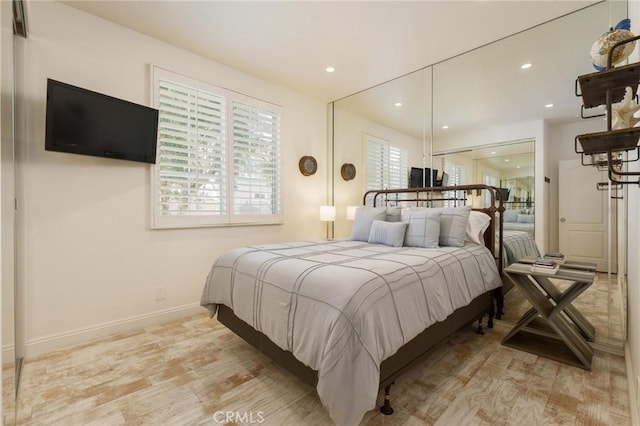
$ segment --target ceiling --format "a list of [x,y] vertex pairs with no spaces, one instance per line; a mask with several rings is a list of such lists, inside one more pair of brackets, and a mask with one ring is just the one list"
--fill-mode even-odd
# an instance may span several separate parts
[[[575,93],[576,76],[594,72],[588,52],[594,40],[607,30],[613,14],[618,18],[626,12],[625,7],[612,9],[608,3],[598,3],[471,51],[340,100],[336,105],[337,109],[350,111],[420,140],[434,140],[434,152],[443,151],[442,145],[455,135],[466,138],[479,129],[542,120],[552,124],[564,124],[581,120],[581,100]],[[596,115],[603,110],[586,111],[586,115]],[[531,64],[530,69],[520,69],[525,62]]]
[[[480,1],[178,1],[67,1],[63,3],[185,49],[265,80],[279,84],[324,101],[332,101],[475,48],[596,2],[592,1]],[[329,74],[324,70],[329,66],[335,67],[335,72]]]

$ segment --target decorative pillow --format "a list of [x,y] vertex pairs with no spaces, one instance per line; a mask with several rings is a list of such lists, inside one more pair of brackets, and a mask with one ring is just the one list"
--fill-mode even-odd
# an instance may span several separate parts
[[503,217],[503,222],[511,222],[515,223],[517,221],[517,217],[519,213],[519,210],[506,210],[502,213]]
[[535,223],[535,215],[525,214],[518,214],[517,217],[517,223]]
[[440,220],[439,246],[451,246],[460,247],[464,246],[466,238],[466,231],[472,206],[464,206],[463,207],[449,208],[443,208]]
[[440,229],[440,218],[442,213],[441,209],[417,208],[412,208],[408,209],[403,209],[401,214],[402,222],[407,224],[404,241],[405,246],[432,248],[438,248]]
[[369,235],[368,242],[376,244],[382,244],[394,247],[402,247],[405,235],[407,224],[403,222],[389,222],[377,220],[374,220],[371,226],[371,230]]
[[489,226],[491,220],[490,216],[485,213],[478,211],[473,211],[473,209],[470,213],[467,227],[466,232],[466,241],[473,242],[480,245],[484,245],[484,234],[486,230]]
[[385,220],[388,222],[400,222],[401,220],[401,212],[402,208],[400,207],[395,206],[393,207],[387,207],[386,212],[386,216]]
[[351,240],[368,242],[371,226],[374,220],[378,220],[385,221],[387,207],[373,207],[361,206],[356,209],[353,225]]

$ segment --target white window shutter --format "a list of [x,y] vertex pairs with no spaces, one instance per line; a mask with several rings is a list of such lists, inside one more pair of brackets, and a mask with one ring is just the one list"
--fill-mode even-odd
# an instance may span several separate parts
[[[448,176],[448,181],[447,186],[454,186],[465,185],[465,170],[464,166],[455,162],[445,159],[444,162],[444,171]],[[461,191],[447,191],[444,196],[446,198],[458,198],[462,199],[465,194]],[[448,207],[454,207],[463,205],[462,200],[448,200],[443,204]]]
[[153,84],[154,105],[159,111],[158,144],[156,163],[153,167],[152,194],[153,227],[188,227],[248,223],[273,223],[282,221],[280,183],[280,107],[154,67],[153,72]]
[[277,220],[281,215],[280,185],[280,113],[277,107],[270,105],[264,105],[254,100],[243,99],[232,101],[233,127],[232,145],[233,149],[233,213],[237,221],[246,221],[257,215],[265,219],[270,216]]
[[406,188],[408,185],[408,151],[406,147],[399,145],[395,145],[389,142],[367,134],[365,138],[366,148],[366,190]]

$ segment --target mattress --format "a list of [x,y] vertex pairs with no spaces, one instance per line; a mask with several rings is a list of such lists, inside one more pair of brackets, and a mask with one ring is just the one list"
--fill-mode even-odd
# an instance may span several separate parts
[[461,248],[445,247],[434,249],[407,247],[396,248],[354,241],[314,241],[309,241],[238,248],[225,253],[214,262],[204,286],[201,303],[214,316],[219,303],[230,307],[238,317],[266,335],[282,349],[290,351],[300,361],[318,372],[317,392],[332,419],[339,425],[353,425],[358,423],[366,412],[374,408],[379,385],[380,363],[433,323],[443,320],[456,309],[470,303],[475,297],[502,285],[492,253],[483,246],[470,243]]

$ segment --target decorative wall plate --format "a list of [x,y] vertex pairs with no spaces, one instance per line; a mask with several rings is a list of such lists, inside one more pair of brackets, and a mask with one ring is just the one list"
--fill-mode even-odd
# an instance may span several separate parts
[[315,174],[317,170],[317,163],[316,159],[312,156],[302,156],[299,161],[299,169],[301,173],[305,176],[309,176]]
[[356,169],[354,165],[350,163],[346,163],[342,165],[341,170],[341,174],[342,178],[346,181],[349,181],[355,178],[356,174]]

